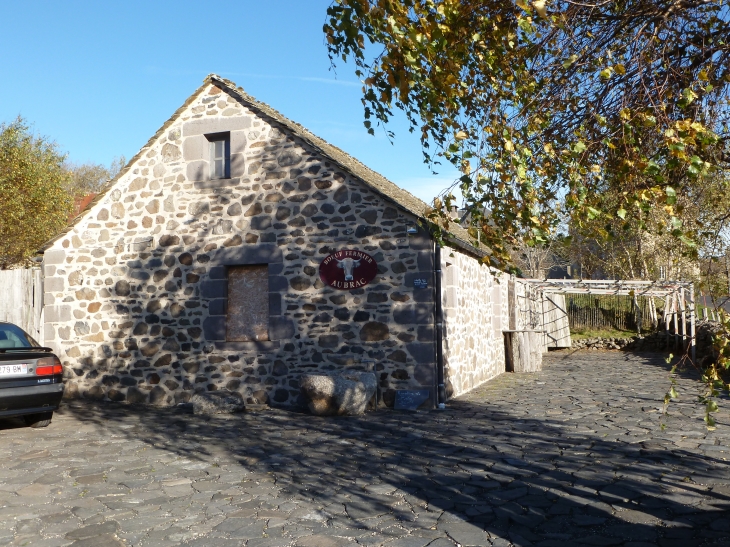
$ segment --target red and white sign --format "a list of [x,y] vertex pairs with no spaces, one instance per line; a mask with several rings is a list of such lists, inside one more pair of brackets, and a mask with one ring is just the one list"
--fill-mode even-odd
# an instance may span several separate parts
[[365,286],[377,276],[377,262],[369,255],[361,251],[344,249],[329,255],[322,260],[319,268],[320,278],[327,286],[342,290],[351,290]]

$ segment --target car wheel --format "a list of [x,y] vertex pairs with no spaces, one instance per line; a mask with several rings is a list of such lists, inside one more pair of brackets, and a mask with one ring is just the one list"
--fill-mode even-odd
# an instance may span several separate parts
[[24,416],[25,423],[29,426],[33,428],[38,428],[47,427],[51,423],[53,412],[44,412],[46,413],[33,414]]

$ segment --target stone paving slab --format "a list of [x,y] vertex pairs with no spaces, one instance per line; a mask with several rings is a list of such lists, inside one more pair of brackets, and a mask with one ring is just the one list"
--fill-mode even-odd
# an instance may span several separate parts
[[730,402],[724,402],[715,432],[706,431],[696,397],[700,385],[689,375],[678,377],[679,401],[671,406],[662,431],[661,398],[669,383],[667,366],[659,356],[602,351],[563,352],[546,355],[543,372],[530,375],[506,374],[450,403],[446,411],[397,412],[384,410],[361,417],[320,418],[278,409],[217,418],[196,417],[183,409],[151,409],[76,401],[66,404],[47,429],[27,429],[18,421],[0,421],[0,545],[62,546],[311,547],[387,546],[392,547],[624,546],[628,547],[730,545]]

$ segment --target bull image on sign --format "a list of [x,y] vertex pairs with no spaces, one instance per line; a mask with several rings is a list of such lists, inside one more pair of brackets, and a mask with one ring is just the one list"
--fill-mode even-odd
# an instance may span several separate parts
[[341,290],[350,290],[362,287],[372,281],[377,273],[377,262],[369,255],[361,251],[344,249],[331,254],[323,259],[319,266],[320,279],[328,286]]

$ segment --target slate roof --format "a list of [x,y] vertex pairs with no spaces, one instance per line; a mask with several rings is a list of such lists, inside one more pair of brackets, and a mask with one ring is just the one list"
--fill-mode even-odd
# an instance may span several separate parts
[[[88,212],[97,203],[114,187],[116,183],[176,120],[195,99],[211,84],[215,85],[238,100],[244,105],[283,125],[294,135],[302,140],[321,154],[340,166],[344,170],[400,208],[429,223],[426,216],[430,206],[409,192],[401,188],[339,148],[318,137],[301,125],[289,119],[267,104],[256,100],[233,82],[211,73],[205,79],[202,85],[172,115],[113,179],[107,182],[93,200],[74,218],[66,229],[45,244],[38,252],[42,253],[70,231]],[[477,248],[465,229],[455,223],[451,223],[445,237],[447,241],[473,255],[486,256],[488,250],[483,245]]]

